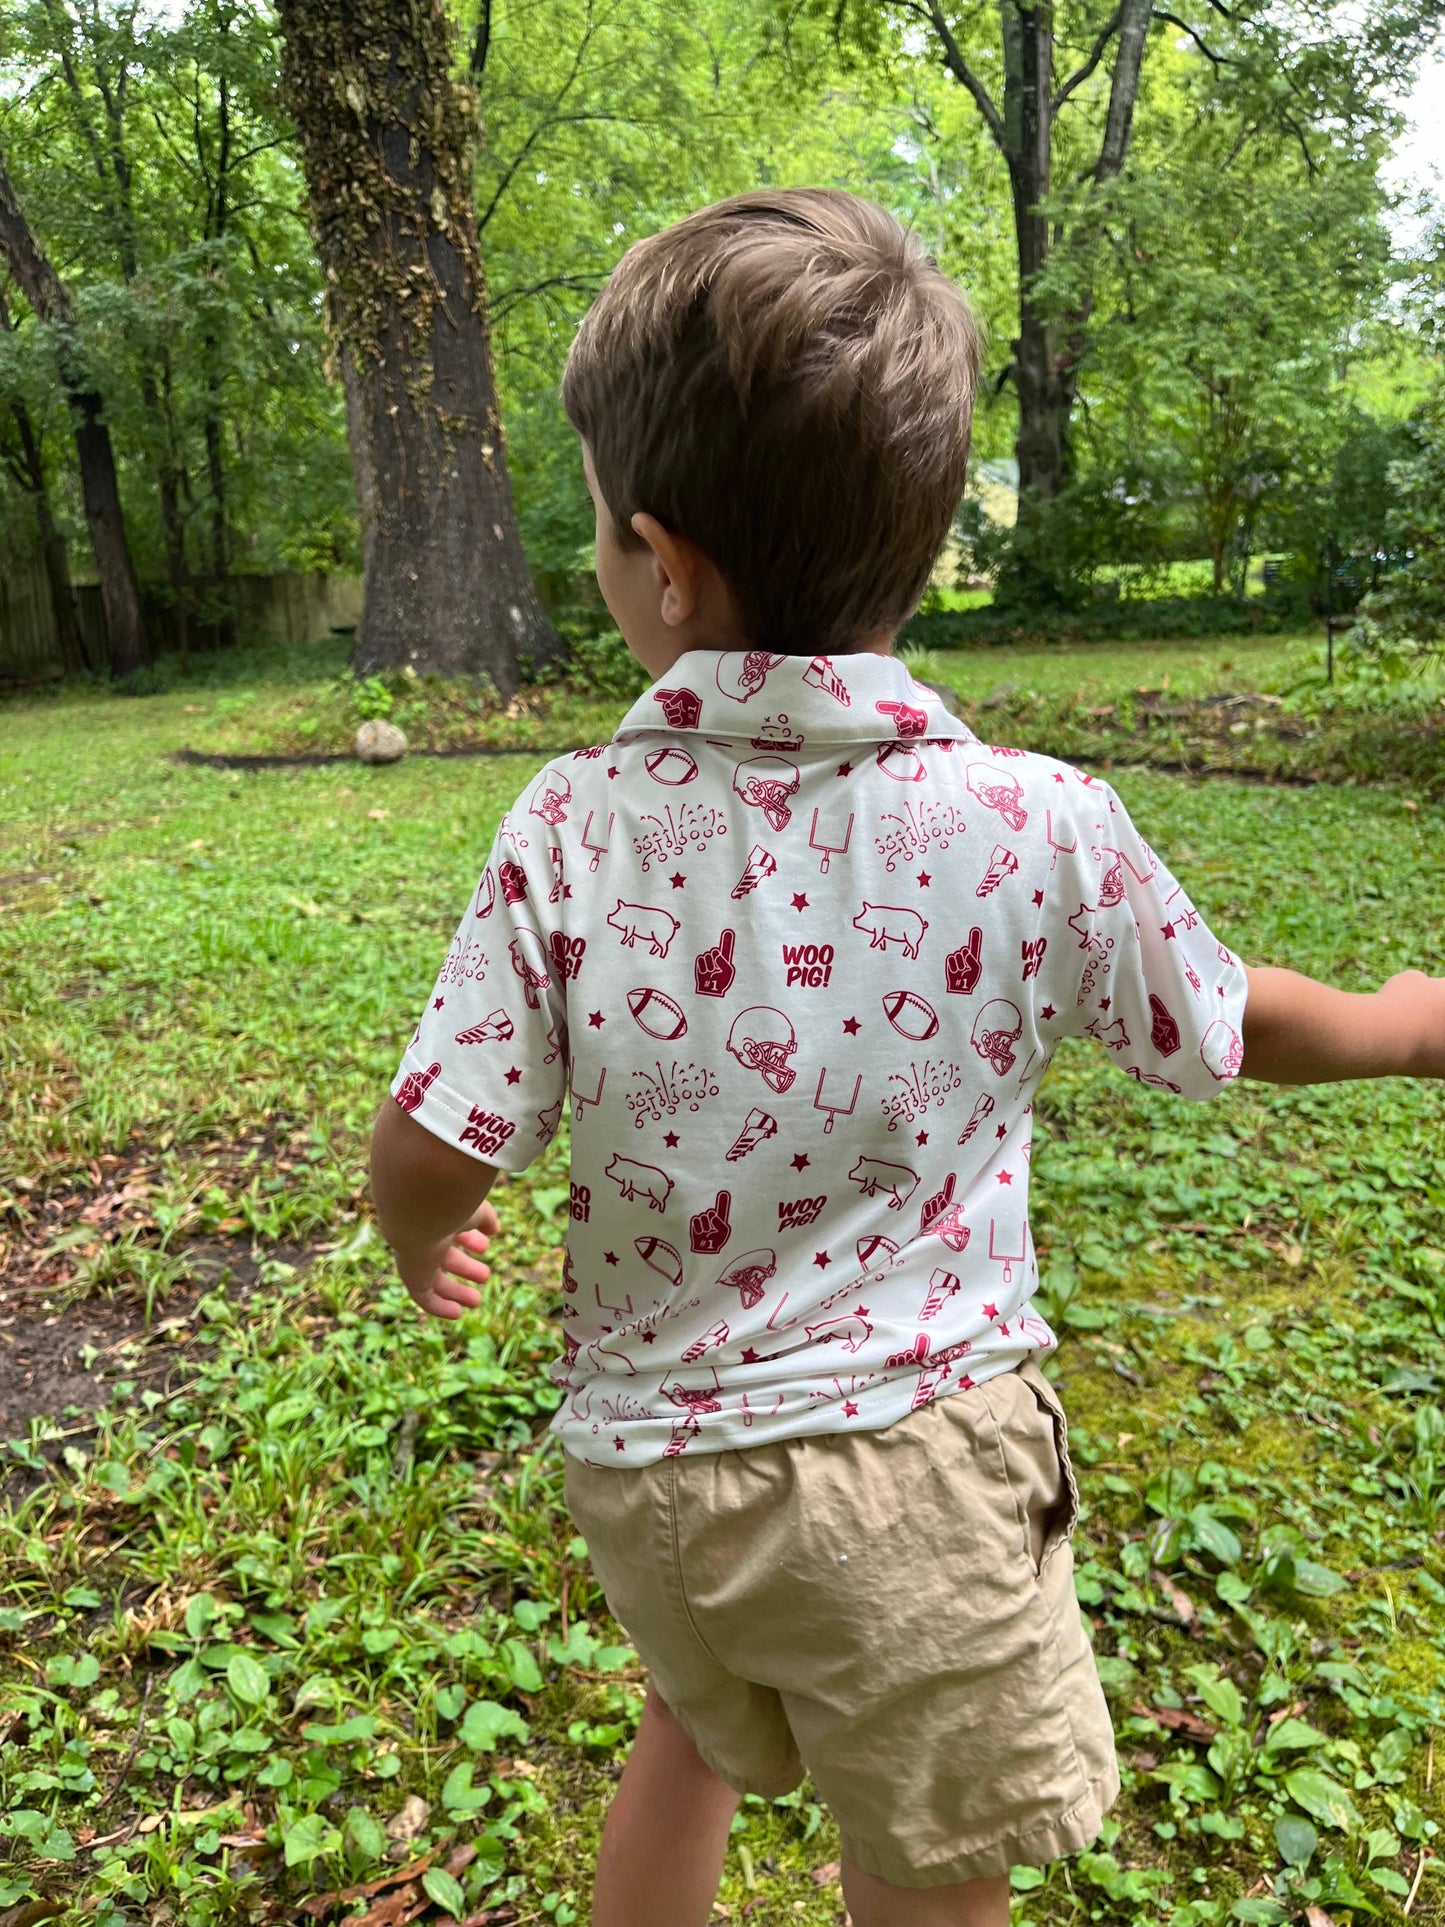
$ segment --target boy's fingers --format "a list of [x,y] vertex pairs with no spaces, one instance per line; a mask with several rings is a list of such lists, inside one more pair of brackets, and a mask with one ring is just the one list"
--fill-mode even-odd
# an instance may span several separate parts
[[443,1274],[477,1283],[485,1282],[490,1277],[490,1269],[454,1245],[449,1252],[442,1268]]
[[473,1228],[468,1228],[457,1234],[454,1243],[474,1252],[481,1253],[489,1247],[490,1237],[483,1231]]

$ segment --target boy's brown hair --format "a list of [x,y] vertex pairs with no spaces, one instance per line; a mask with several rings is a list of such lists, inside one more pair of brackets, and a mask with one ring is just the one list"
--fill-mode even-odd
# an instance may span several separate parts
[[722,572],[751,644],[785,654],[841,652],[902,623],[917,605],[963,493],[981,345],[968,305],[911,234],[883,209],[840,190],[751,192],[709,206],[629,248],[581,325],[561,385],[566,412],[590,451],[598,485],[623,546],[637,546],[630,517],[643,510],[694,542]]

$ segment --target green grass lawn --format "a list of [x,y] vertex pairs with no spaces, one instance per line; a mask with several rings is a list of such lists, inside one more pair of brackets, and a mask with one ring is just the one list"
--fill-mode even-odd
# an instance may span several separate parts
[[[546,1367],[566,1205],[566,1139],[495,1195],[506,1227],[486,1305],[456,1327],[424,1326],[390,1277],[364,1202],[363,1137],[503,809],[538,756],[260,771],[176,767],[170,751],[290,740],[309,713],[340,717],[334,649],[138,701],[87,691],[0,708],[0,1409],[21,1409],[28,1374],[75,1350],[69,1397],[10,1427],[0,1539],[0,1920],[120,1923],[332,1920],[398,1899],[397,1919],[584,1923],[595,1834],[641,1701],[636,1661],[608,1623],[560,1500]],[[1077,1578],[1115,1710],[1126,1790],[1097,1850],[1015,1882],[1018,1922],[1187,1927],[1376,1918],[1445,1919],[1439,1730],[1445,1717],[1445,1088],[1386,1084],[1289,1093],[1246,1087],[1199,1108],[1139,1089],[1069,1045],[1038,1098],[1035,1222],[1084,1500]],[[1287,962],[1360,988],[1407,964],[1445,972],[1445,809],[1420,784],[1299,788],[1188,779],[1141,767],[1111,779],[1224,937],[1254,961]],[[961,652],[942,668],[972,703],[1011,685],[1040,699],[1032,711],[997,702],[990,734],[1050,727],[1115,758],[1132,690],[1272,691],[1314,670],[1315,640],[1275,639],[1152,649]],[[741,1813],[718,1917],[838,1926],[837,1838],[807,1792]],[[545,725],[570,741],[605,732],[621,706],[566,696]],[[302,1903],[405,1874],[367,1896]]]

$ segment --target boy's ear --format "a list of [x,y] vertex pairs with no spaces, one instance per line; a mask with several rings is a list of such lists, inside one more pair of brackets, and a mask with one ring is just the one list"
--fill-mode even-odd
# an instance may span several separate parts
[[663,621],[672,626],[683,625],[696,613],[711,565],[702,553],[688,538],[668,530],[654,516],[639,511],[631,519],[630,527],[651,552],[651,568],[659,596],[659,608]]

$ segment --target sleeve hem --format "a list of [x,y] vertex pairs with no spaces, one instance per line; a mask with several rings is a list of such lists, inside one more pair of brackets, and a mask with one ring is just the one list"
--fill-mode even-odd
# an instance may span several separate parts
[[[438,1077],[431,1082],[420,1105],[408,1114],[440,1140],[482,1164],[515,1174],[526,1170],[553,1141],[551,1137],[530,1145],[515,1133],[495,1150],[486,1152],[460,1140],[478,1098],[474,1095],[464,1098]],[[393,1100],[411,1072],[424,1072],[428,1067],[407,1053],[390,1085]],[[514,1121],[504,1112],[498,1111],[510,1122]]]

